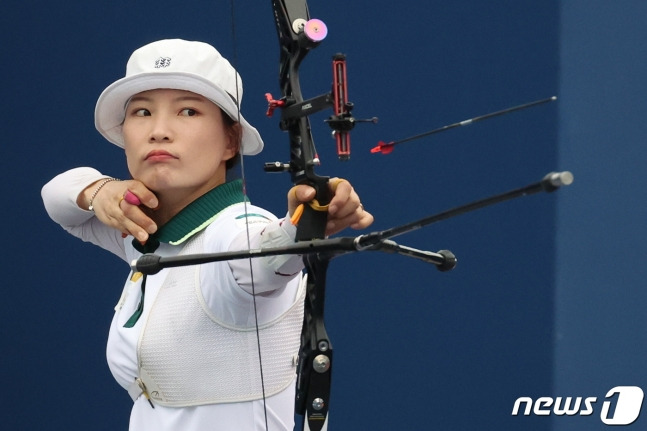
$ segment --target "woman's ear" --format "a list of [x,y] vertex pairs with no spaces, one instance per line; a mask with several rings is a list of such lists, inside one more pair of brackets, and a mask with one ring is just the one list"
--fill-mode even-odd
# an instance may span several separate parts
[[226,148],[227,152],[226,155],[227,159],[233,158],[239,153],[242,139],[242,126],[238,123],[232,123],[228,128],[228,143]]

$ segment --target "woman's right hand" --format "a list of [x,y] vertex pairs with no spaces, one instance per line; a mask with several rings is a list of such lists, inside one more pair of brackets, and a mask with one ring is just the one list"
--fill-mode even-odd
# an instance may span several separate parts
[[[91,184],[83,190],[77,199],[77,204],[82,208],[88,211],[91,198],[94,213],[101,222],[122,232],[123,236],[132,235],[143,244],[147,240],[149,235],[157,231],[157,225],[147,214],[148,210],[154,210],[159,204],[156,195],[139,181],[134,180],[118,181],[110,181],[103,184],[97,193],[97,189],[106,179],[102,179]],[[130,196],[127,200],[125,199],[127,192]],[[91,196],[96,192],[93,200]],[[136,204],[139,199],[139,205]]]

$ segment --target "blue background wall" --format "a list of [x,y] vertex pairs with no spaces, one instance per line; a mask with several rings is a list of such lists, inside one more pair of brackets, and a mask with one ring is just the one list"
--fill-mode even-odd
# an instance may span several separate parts
[[[329,36],[301,67],[306,97],[329,91],[331,54],[347,53],[351,96],[357,118],[379,116],[379,124],[358,126],[353,132],[353,157],[347,164],[336,161],[323,113],[311,120],[322,161],[321,173],[349,178],[376,219],[374,229],[382,229],[536,181],[549,171],[571,169],[577,181],[556,194],[531,196],[458,217],[398,238],[401,243],[432,250],[451,249],[460,261],[450,273],[439,273],[431,266],[399,256],[366,253],[340,258],[330,266],[326,319],[335,349],[331,429],[554,430],[601,430],[600,406],[608,389],[624,384],[647,388],[645,363],[645,193],[645,100],[647,5],[639,1],[400,1],[351,2],[333,0],[310,3],[311,15],[327,22]],[[0,357],[0,413],[7,429],[126,429],[131,401],[112,379],[105,363],[104,346],[113,306],[119,296],[127,267],[102,251],[71,238],[47,218],[38,195],[41,185],[61,170],[88,164],[115,176],[126,177],[122,151],[104,141],[93,128],[93,105],[104,87],[123,75],[127,58],[134,49],[157,38],[176,37],[208,41],[237,63],[245,83],[243,113],[263,134],[267,146],[262,155],[245,159],[251,200],[279,214],[284,211],[283,195],[289,186],[288,176],[263,174],[262,162],[287,159],[286,137],[265,114],[264,92],[277,93],[277,44],[269,2],[235,1],[236,33],[234,50],[229,1],[52,2],[5,0],[0,12],[3,146],[1,157],[5,252]],[[389,156],[369,154],[376,141],[397,139],[495,110],[554,95],[559,101],[400,146]],[[511,416],[514,401],[519,397],[598,397],[592,416],[561,417]],[[629,429],[643,429],[647,420],[641,416]]]
[[[647,30],[647,4],[643,2],[565,1],[561,7],[559,138],[559,164],[568,167],[577,173],[577,186],[572,194],[561,194],[558,198],[556,241],[555,351],[554,394],[593,396],[598,397],[598,411],[607,390],[619,385],[636,385],[645,390],[647,377],[644,364],[647,353],[645,338],[647,293],[645,279],[647,200],[645,162],[647,158],[645,113],[647,88],[647,49],[644,43]],[[596,415],[576,421],[582,429],[604,429]],[[555,430],[573,430],[569,420],[554,417]],[[631,427],[642,429],[647,420],[644,413]]]

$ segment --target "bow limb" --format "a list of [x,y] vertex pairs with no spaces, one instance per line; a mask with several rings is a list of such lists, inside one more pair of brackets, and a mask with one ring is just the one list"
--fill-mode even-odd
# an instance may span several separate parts
[[[284,104],[280,124],[281,129],[288,132],[290,144],[290,157],[289,170],[294,184],[308,184],[316,190],[316,200],[321,207],[325,207],[331,199],[328,187],[328,178],[315,174],[315,167],[320,164],[312,136],[308,114],[319,108],[312,108],[312,103],[304,103],[299,77],[299,66],[310,50],[317,46],[326,34],[325,24],[320,21],[310,19],[306,2],[302,0],[273,0],[272,3],[280,48],[279,83]],[[316,209],[312,206],[306,206],[297,230],[297,241],[323,238],[328,212]],[[324,94],[323,99],[330,96]]]
[[[320,43],[328,31],[321,21],[310,19],[308,8],[305,0],[271,0],[280,47],[279,85],[281,90],[282,112],[280,127],[289,134],[290,150],[290,162],[288,166],[294,184],[308,184],[316,190],[317,207],[325,209],[331,198],[327,177],[316,175],[315,168],[319,162],[311,133],[310,124],[307,115],[324,106],[333,104],[330,94],[304,102],[299,81],[299,66],[309,51]],[[324,325],[324,307],[326,272],[331,257],[317,254],[305,256],[304,261],[308,278],[298,367],[295,406],[296,412],[304,417],[303,429],[315,431],[327,430],[332,364],[332,347]],[[328,212],[307,204],[297,226],[296,241],[324,239]]]

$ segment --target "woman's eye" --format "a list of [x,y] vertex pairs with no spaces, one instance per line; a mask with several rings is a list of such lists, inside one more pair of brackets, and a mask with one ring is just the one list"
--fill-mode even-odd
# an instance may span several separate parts
[[193,109],[189,108],[185,108],[181,110],[180,114],[184,116],[195,116],[197,113],[197,111]]
[[133,114],[136,116],[149,116],[151,115],[149,110],[142,108],[141,109],[137,109],[133,111]]

